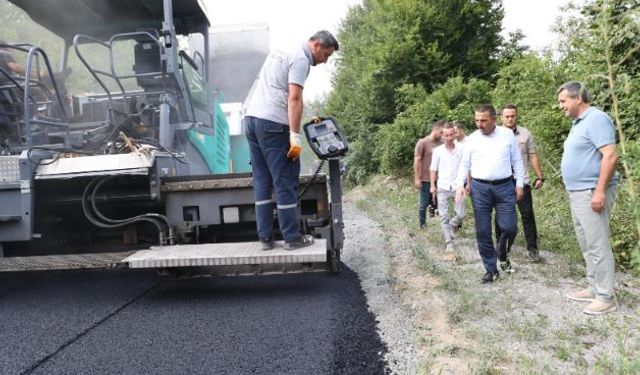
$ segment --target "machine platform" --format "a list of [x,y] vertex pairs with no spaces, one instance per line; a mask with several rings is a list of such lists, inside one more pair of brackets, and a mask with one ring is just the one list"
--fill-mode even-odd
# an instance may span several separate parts
[[284,250],[282,242],[276,242],[276,247],[271,251],[262,251],[258,242],[223,243],[190,245],[182,245],[159,247],[153,247],[148,250],[141,250],[122,260],[123,263],[127,263],[130,268],[154,268],[187,267],[230,266],[279,264],[312,263],[327,262],[326,239],[316,239],[312,246],[292,251]]

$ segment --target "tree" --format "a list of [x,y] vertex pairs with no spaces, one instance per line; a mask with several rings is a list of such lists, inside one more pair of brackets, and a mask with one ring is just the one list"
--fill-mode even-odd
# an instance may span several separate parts
[[524,44],[523,43],[525,36],[521,29],[514,30],[516,31],[509,32],[508,37],[504,44],[500,47],[498,57],[499,62],[501,67],[509,64],[515,60],[520,58],[530,51],[529,46]]
[[459,75],[464,78],[482,77],[489,80],[498,70],[497,51],[502,41],[500,34],[503,12],[500,0],[365,0],[362,4],[351,8],[341,26],[338,37],[341,43],[341,52],[338,60],[333,92],[328,101],[327,110],[342,120],[349,136],[357,138],[364,132],[368,133],[377,129],[370,124],[392,123],[397,114],[396,107],[396,89],[406,84],[418,84],[431,91],[452,76]]

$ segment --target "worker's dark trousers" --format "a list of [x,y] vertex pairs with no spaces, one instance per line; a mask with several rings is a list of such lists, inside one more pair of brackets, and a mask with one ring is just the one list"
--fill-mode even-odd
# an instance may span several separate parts
[[275,190],[278,220],[281,233],[286,242],[294,241],[300,237],[299,221],[297,213],[297,201],[298,181],[300,170],[300,160],[291,161],[285,156],[290,149],[289,134],[289,127],[286,125],[258,118],[248,116],[243,120],[250,149],[253,180],[253,186],[258,234],[261,239],[267,239],[272,237],[273,220],[273,201],[272,194]]

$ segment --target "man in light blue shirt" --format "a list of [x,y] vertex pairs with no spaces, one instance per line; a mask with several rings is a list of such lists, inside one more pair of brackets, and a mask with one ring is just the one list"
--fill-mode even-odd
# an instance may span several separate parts
[[273,193],[275,192],[278,222],[286,251],[312,245],[313,236],[300,234],[297,199],[300,164],[299,156],[302,150],[300,143],[300,124],[303,110],[302,91],[311,66],[323,63],[339,48],[338,42],[332,34],[324,30],[318,32],[298,48],[289,53],[273,52],[267,58],[260,72],[252,97],[249,102],[246,115],[243,120],[250,149],[258,236],[264,251],[274,249],[273,224]]
[[[507,239],[514,236],[517,230],[516,201],[522,198],[524,183],[524,167],[516,139],[512,131],[501,127],[496,127],[496,110],[491,104],[478,106],[475,110],[475,122],[478,129],[466,138],[462,158],[456,178],[457,182],[456,202],[460,203],[464,198],[465,194],[464,182],[470,172],[471,180],[471,198],[476,228],[476,241],[486,272],[482,279],[482,283],[492,282],[498,278],[497,261],[499,257],[503,271],[511,271],[511,266],[507,257]],[[496,249],[493,242],[491,218],[494,208],[496,213],[496,220],[501,232]],[[515,177],[515,192],[513,181]]]
[[570,132],[564,144],[564,151],[561,163],[561,171],[564,183],[568,193],[575,232],[586,263],[588,288],[566,295],[569,299],[589,303],[582,312],[592,315],[600,315],[616,310],[614,297],[615,267],[610,238],[609,221],[611,211],[616,195],[618,178],[615,171],[617,161],[615,129],[609,116],[600,110],[590,106],[588,92],[581,82],[572,81],[564,84],[558,89],[558,102],[567,117],[574,119]]

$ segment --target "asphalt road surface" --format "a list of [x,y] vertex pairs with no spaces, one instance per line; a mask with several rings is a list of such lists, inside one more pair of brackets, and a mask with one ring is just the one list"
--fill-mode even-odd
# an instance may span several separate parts
[[176,280],[161,277],[152,272],[114,271],[82,271],[0,274],[0,374],[359,374],[379,374],[387,372],[383,357],[387,350],[377,334],[375,316],[369,312],[357,275],[344,266],[340,275],[315,274],[227,278],[199,278]]

